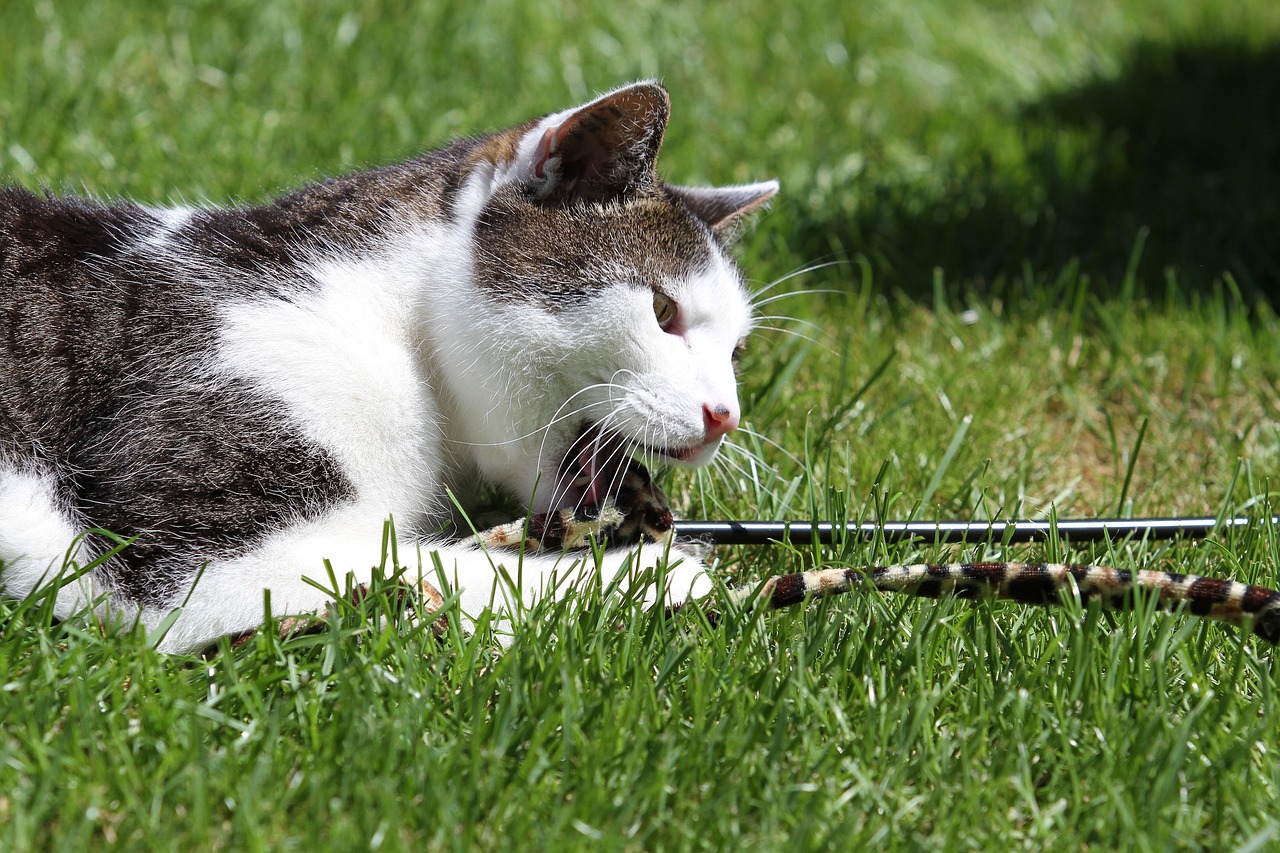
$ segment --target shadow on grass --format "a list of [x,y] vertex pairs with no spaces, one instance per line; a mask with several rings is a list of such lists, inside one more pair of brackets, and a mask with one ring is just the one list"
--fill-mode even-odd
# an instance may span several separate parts
[[[797,223],[802,251],[829,252],[834,240],[839,252],[866,256],[910,296],[929,296],[934,267],[979,289],[996,289],[1029,269],[1048,277],[1077,261],[1100,297],[1125,292],[1161,296],[1174,278],[1181,293],[1203,291],[1228,272],[1246,294],[1280,304],[1280,44],[1260,48],[1237,44],[1187,47],[1146,42],[1136,45],[1126,66],[1114,78],[1100,79],[1048,96],[1021,111],[1017,131],[1021,151],[1009,166],[980,155],[948,178],[932,203],[889,190],[873,190],[854,216],[841,221]],[[1126,271],[1136,258],[1134,278],[1125,287]]]

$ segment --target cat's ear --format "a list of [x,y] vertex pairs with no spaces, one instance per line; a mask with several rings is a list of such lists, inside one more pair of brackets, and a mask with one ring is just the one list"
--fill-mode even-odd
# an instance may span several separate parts
[[730,235],[743,217],[762,208],[779,190],[779,182],[773,180],[746,185],[719,187],[682,187],[668,185],[667,190],[683,201],[687,208],[706,224],[718,235]]
[[576,200],[605,201],[656,184],[656,162],[669,116],[669,96],[661,85],[651,80],[621,88],[578,108],[551,116],[539,123],[521,147],[524,162],[519,170],[539,201],[550,204],[561,204]]

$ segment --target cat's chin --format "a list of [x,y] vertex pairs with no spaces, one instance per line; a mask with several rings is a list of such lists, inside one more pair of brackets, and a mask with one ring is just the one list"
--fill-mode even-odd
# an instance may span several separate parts
[[718,438],[704,444],[682,448],[661,450],[648,448],[649,453],[657,460],[679,467],[693,468],[700,467],[710,462],[718,450],[721,440]]

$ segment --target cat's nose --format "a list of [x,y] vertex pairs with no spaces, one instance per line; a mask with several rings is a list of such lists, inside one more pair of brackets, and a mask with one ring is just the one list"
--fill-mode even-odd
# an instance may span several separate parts
[[712,441],[738,428],[740,415],[734,409],[722,404],[714,406],[704,404],[703,409],[706,440]]

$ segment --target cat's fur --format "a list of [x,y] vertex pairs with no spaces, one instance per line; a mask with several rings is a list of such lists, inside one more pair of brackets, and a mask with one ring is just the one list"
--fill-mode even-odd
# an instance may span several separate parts
[[[440,535],[453,516],[452,491],[465,506],[481,485],[496,486],[537,512],[602,504],[627,467],[625,453],[689,464],[705,464],[740,417],[732,356],[751,326],[750,301],[725,245],[736,221],[774,195],[776,183],[698,190],[664,185],[654,167],[668,117],[668,95],[657,83],[643,82],[506,131],[455,143],[408,162],[310,185],[259,208],[167,208],[42,197],[14,188],[0,190],[0,578],[7,596],[22,597],[109,549],[110,539],[84,531],[99,527],[136,541],[93,571],[58,590],[55,613],[139,618],[152,628],[181,606],[162,648],[193,649],[261,623],[265,589],[276,613],[320,612],[329,597],[304,578],[329,579],[324,563],[364,584],[382,561],[383,524],[394,517],[401,561],[430,568],[427,552],[436,551],[465,611],[476,613],[511,592],[495,581],[503,564],[526,599],[594,564],[577,554],[486,554],[469,541]],[[664,588],[673,604],[710,588],[695,556],[673,550]],[[628,565],[631,549],[615,549],[601,566],[606,579]],[[652,543],[633,561],[638,568],[666,564]]]

